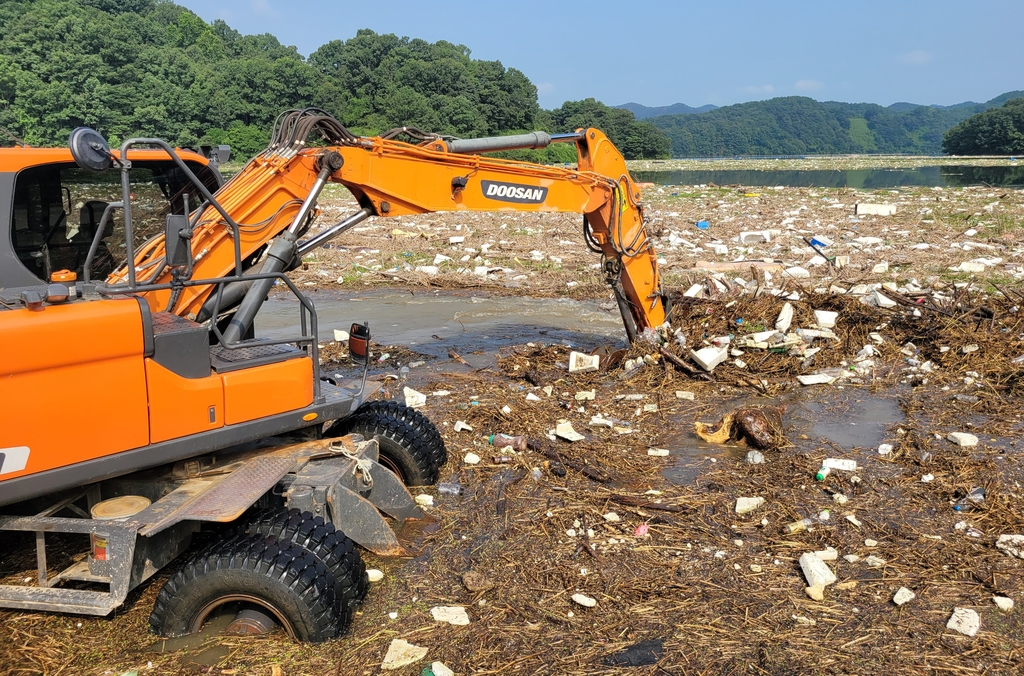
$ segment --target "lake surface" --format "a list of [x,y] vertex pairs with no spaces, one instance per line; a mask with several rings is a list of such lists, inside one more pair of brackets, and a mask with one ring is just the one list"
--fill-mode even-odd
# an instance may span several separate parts
[[1024,187],[1024,165],[984,167],[974,166],[929,166],[917,168],[841,170],[699,170],[637,171],[632,174],[636,181],[678,186],[710,184],[720,185],[814,187],[877,189],[908,187],[959,187],[985,185],[996,187]]

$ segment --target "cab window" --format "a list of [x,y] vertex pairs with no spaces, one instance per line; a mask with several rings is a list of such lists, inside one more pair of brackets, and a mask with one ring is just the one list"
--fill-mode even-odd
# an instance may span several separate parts
[[[11,238],[16,254],[24,266],[42,281],[48,280],[53,271],[64,269],[75,271],[81,277],[88,252],[107,205],[121,200],[121,173],[115,170],[95,174],[69,163],[31,167],[20,172],[15,181]],[[185,213],[186,195],[189,209],[197,208],[203,198],[179,168],[169,161],[136,161],[130,171],[133,221],[133,241],[136,248],[150,238],[163,232],[166,215]],[[126,253],[122,211],[117,208],[101,237],[91,268],[92,279],[102,280],[124,262]],[[212,192],[217,189],[219,181],[211,168],[195,163],[188,165]]]

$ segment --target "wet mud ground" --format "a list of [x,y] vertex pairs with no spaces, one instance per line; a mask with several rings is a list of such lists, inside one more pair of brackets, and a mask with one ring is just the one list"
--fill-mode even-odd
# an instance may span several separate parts
[[[627,668],[637,674],[971,673],[1015,674],[1024,669],[1024,562],[994,548],[999,534],[1024,532],[1024,472],[1021,468],[1019,389],[1008,353],[1021,348],[1020,337],[924,317],[902,322],[890,315],[872,374],[826,386],[800,387],[784,374],[807,371],[785,355],[763,356],[759,367],[777,376],[755,388],[735,366],[720,366],[709,383],[661,361],[635,370],[568,374],[570,347],[587,352],[605,342],[618,349],[625,344],[583,332],[576,338],[495,334],[456,358],[419,346],[374,346],[374,353],[391,355],[372,372],[386,384],[382,396],[401,399],[404,386],[428,394],[423,411],[436,423],[450,451],[441,479],[461,485],[461,495],[433,494],[432,523],[401,529],[412,556],[387,559],[365,554],[366,563],[383,571],[345,637],[326,644],[303,646],[280,634],[252,639],[209,634],[168,645],[145,632],[153,600],[173,566],[145,584],[110,619],[8,611],[0,614],[0,674],[224,673],[229,674],[375,674],[392,638],[429,648],[426,661],[393,673],[418,674],[428,661],[441,660],[458,674],[612,674],[628,669],[606,664],[608,656],[639,641],[661,639],[664,651],[655,665]],[[784,406],[782,447],[765,451],[766,464],[747,464],[745,446],[705,444],[693,434],[693,421],[713,422],[741,404]],[[837,583],[826,587],[821,602],[808,597],[798,562],[801,553],[835,548]],[[33,575],[31,540],[5,537],[0,567],[7,581]],[[838,365],[859,349],[863,334],[882,325],[862,315],[814,367]],[[972,639],[945,628],[954,607],[972,608],[981,616],[981,630]],[[739,298],[733,307],[758,324],[774,317],[779,299]],[[485,434],[525,434],[540,446],[518,454],[488,446]],[[429,612],[436,605],[466,605],[469,626],[439,625]],[[731,320],[711,301],[699,301],[686,310],[711,317],[702,331],[714,334]],[[943,361],[923,377],[899,349],[913,336],[921,356]],[[856,460],[857,472],[834,471],[821,483],[813,476],[826,456]],[[970,513],[953,511],[954,502],[979,485],[987,490],[985,503]],[[586,438],[572,443],[546,438],[558,420],[569,420]],[[344,345],[327,341],[322,354],[329,367],[345,373]],[[981,439],[978,447],[961,449],[944,438],[951,431],[971,431]],[[465,571],[481,572],[493,587],[471,593],[461,581]],[[764,505],[746,516],[734,512],[738,497],[763,497]],[[806,531],[786,535],[783,525],[811,516],[816,522]],[[1012,597],[1019,606],[1007,614],[993,605],[993,595]],[[901,586],[917,596],[901,608],[891,600]],[[613,421],[617,429],[588,425],[595,413]],[[578,592],[598,601],[588,609],[569,599]],[[853,304],[839,308],[841,319],[864,311]],[[483,458],[475,467],[463,462],[469,451]],[[595,399],[579,402],[575,393],[591,390]],[[981,348],[965,355],[961,347],[971,341]],[[669,450],[665,458],[647,454],[651,448]],[[895,447],[887,456],[876,450],[884,442]],[[407,381],[394,377],[411,363]],[[453,431],[460,419],[474,430]],[[626,356],[654,353],[649,345]]]

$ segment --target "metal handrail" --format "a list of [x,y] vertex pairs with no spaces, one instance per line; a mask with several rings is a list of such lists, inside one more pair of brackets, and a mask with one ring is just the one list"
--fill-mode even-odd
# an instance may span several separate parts
[[103,234],[110,219],[114,208],[123,208],[123,202],[110,202],[104,210],[100,223],[95,232],[84,264],[83,275],[83,280],[86,284],[91,282],[91,267],[94,257],[99,245],[103,238]]

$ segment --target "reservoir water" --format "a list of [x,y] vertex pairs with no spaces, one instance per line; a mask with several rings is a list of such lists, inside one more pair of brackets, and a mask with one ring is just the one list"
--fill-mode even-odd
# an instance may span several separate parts
[[958,187],[986,185],[996,187],[1024,187],[1024,163],[1020,166],[928,166],[916,168],[839,170],[696,170],[640,171],[633,172],[634,179],[640,182],[679,186],[713,184],[717,185],[813,187],[872,189],[889,189],[905,187]]

